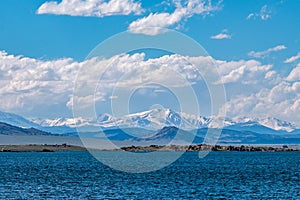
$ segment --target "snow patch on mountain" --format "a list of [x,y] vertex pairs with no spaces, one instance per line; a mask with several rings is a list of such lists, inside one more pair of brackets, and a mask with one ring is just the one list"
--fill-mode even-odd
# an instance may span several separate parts
[[47,127],[52,127],[65,126],[73,128],[85,126],[97,125],[98,124],[93,124],[90,120],[80,117],[78,118],[64,118],[46,119],[33,119],[34,122],[42,126]]

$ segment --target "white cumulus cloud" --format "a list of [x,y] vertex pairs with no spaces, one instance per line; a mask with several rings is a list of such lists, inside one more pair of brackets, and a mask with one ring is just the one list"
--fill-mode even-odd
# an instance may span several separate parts
[[283,119],[294,123],[298,126],[300,126],[299,120],[300,118],[300,100],[300,82],[287,82],[283,80],[283,81],[277,84],[270,88],[261,88],[258,92],[247,95],[242,94],[232,97],[227,103],[226,107],[229,116],[246,116],[263,118],[268,117],[273,117]]
[[29,110],[40,106],[44,107],[51,106],[54,104],[65,103],[72,92],[74,80],[76,78],[77,72],[83,65],[92,61],[77,62],[69,58],[47,61],[21,56],[10,55],[4,51],[0,51],[0,71],[1,77],[0,82],[1,86],[0,91],[1,101],[0,110],[17,111],[20,109]]
[[290,63],[294,62],[299,59],[300,59],[300,52],[298,52],[298,54],[289,58],[288,58],[283,62],[286,63]]
[[181,21],[189,18],[195,15],[203,14],[203,15],[211,13],[211,12],[219,9],[218,6],[212,6],[210,1],[202,0],[188,0],[182,5],[179,1],[175,1],[176,9],[171,13],[164,12],[162,13],[151,13],[147,16],[132,22],[129,26],[129,31],[133,33],[139,33],[149,35],[156,35],[162,33],[166,31],[165,29],[177,24]]
[[[30,110],[39,107],[50,107],[55,104],[59,104],[71,107],[73,99],[84,101],[105,101],[113,96],[108,93],[113,87],[126,88],[130,88],[141,84],[158,82],[171,87],[183,87],[189,84],[193,84],[200,78],[197,74],[197,69],[184,57],[177,55],[163,56],[158,58],[146,59],[144,53],[117,55],[108,59],[100,59],[94,58],[82,62],[78,62],[68,58],[47,61],[27,57],[10,55],[4,51],[0,51],[0,91],[1,101],[0,110],[15,111],[22,109]],[[94,97],[89,94],[85,94],[84,91],[94,88],[99,80],[101,73],[103,73],[101,80],[101,86]],[[82,88],[81,96],[77,98],[72,97],[74,85],[77,78],[77,87]],[[165,79],[167,73],[169,78]]]
[[135,2],[132,0],[111,0],[107,1],[101,0],[63,0],[60,2],[52,1],[46,2],[39,7],[36,14],[50,14],[59,15],[82,16],[88,16],[101,17],[115,15],[117,15],[142,14],[143,10],[140,2]]
[[[92,58],[86,61],[78,62],[68,58],[47,61],[21,56],[10,55],[4,51],[0,51],[0,94],[1,100],[0,109],[17,113],[21,110],[29,115],[34,110],[43,110],[47,114],[52,111],[58,104],[60,108],[68,109],[72,107],[74,101],[84,107],[94,106],[95,102],[102,102],[120,98],[122,93],[111,93],[116,89],[128,90],[153,84],[160,83],[168,88],[176,88],[180,90],[189,85],[196,86],[200,82],[206,81],[208,71],[215,70],[221,76],[212,84],[225,84],[227,99],[226,107],[230,117],[250,116],[255,117],[276,117],[296,123],[300,122],[300,63],[285,77],[279,76],[270,64],[263,64],[256,60],[240,60],[234,61],[216,60],[211,57],[193,57],[177,55],[166,55],[156,58],[147,58],[144,53],[138,53],[131,55],[125,54],[117,55],[111,58],[103,59]],[[75,79],[80,93],[73,95]],[[99,81],[99,73],[103,75]],[[94,94],[87,93],[90,89]],[[199,65],[202,70],[199,74]],[[157,93],[161,92],[158,87]]]
[[222,32],[216,35],[211,36],[211,39],[231,39],[231,35],[227,33],[229,32],[227,31],[229,30],[225,29],[221,31]]
[[289,81],[300,81],[300,62],[296,67],[292,69],[292,70],[289,74],[286,79]]
[[279,45],[268,49],[267,50],[258,52],[252,51],[249,52],[248,55],[249,56],[257,58],[263,58],[269,55],[270,53],[280,51],[286,49],[287,49],[287,47],[283,45]]
[[[239,61],[217,61],[220,75],[221,75],[221,80],[217,83],[234,83],[238,82],[240,84],[245,84],[243,85],[261,83],[266,79],[271,80],[269,79],[273,79],[275,75],[275,71],[272,70],[272,65],[264,65],[259,62],[255,60],[241,60]],[[273,74],[269,73],[273,72]]]

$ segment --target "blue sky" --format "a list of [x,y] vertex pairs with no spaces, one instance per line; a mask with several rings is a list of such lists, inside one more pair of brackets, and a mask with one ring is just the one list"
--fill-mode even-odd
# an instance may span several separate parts
[[[229,115],[233,117],[240,115],[244,116],[248,114],[257,117],[273,116],[287,120],[300,119],[298,104],[298,73],[300,45],[299,37],[300,33],[299,18],[300,2],[295,0],[251,1],[237,1],[233,0],[215,1],[182,1],[114,0],[64,1],[37,0],[33,1],[4,0],[0,2],[0,49],[2,53],[0,64],[2,68],[2,90],[0,94],[3,102],[0,109],[32,117],[53,118],[57,116],[71,116],[70,101],[72,93],[73,82],[80,67],[91,50],[111,36],[127,30],[136,34],[156,35],[163,34],[152,30],[145,31],[144,26],[156,26],[172,29],[187,35],[203,46],[208,53],[220,66],[221,75],[227,92]],[[47,86],[45,81],[66,81],[65,87]],[[30,72],[29,76],[35,83],[30,87],[23,78],[26,71]],[[278,110],[266,112],[262,109],[267,102],[272,107],[278,107]],[[52,98],[52,102],[44,103],[43,97]],[[45,65],[48,71],[41,73],[40,68]],[[162,57],[161,53],[154,53],[151,57]],[[102,108],[109,104],[101,99]],[[84,3],[89,3],[90,9],[84,9]],[[19,80],[23,80],[23,86],[16,84]],[[14,70],[16,65],[22,66],[19,70]],[[16,77],[10,76],[11,71],[15,72]],[[61,69],[60,75],[52,75]],[[148,98],[144,105],[149,106]],[[24,63],[24,58],[31,60]],[[141,110],[143,106],[139,105],[139,109],[132,110]],[[63,70],[67,65],[69,70]],[[44,81],[45,86],[38,81]],[[163,94],[162,99],[167,99]],[[23,88],[25,84],[29,88]],[[261,104],[262,108],[256,107]]]
[[[248,58],[247,53],[252,50],[257,51],[261,51],[279,44],[283,44],[289,48],[279,56],[280,58],[288,56],[298,51],[300,29],[297,22],[300,16],[299,10],[300,4],[298,1],[268,1],[240,1],[229,0],[221,2],[220,10],[212,13],[212,16],[206,16],[196,15],[188,19],[179,30],[198,41],[210,54],[219,59],[239,59]],[[122,31],[126,31],[130,23],[151,11],[145,11],[145,14],[136,16],[128,15],[101,17],[103,18],[91,17],[76,17],[61,15],[37,15],[35,11],[46,1],[33,1],[3,0],[1,3],[0,40],[1,48],[14,55],[24,55],[35,58],[52,59],[66,57],[70,57],[76,60],[83,60],[87,55],[97,44],[111,36]],[[251,13],[258,13],[265,4],[271,12],[271,18],[267,20],[262,20],[258,18],[250,20],[245,19]],[[162,1],[142,1],[142,6],[148,9],[160,11],[163,7],[169,12],[173,11],[166,6],[157,6]],[[220,33],[223,29],[227,29],[232,36],[232,40],[216,40],[210,39],[210,36]]]

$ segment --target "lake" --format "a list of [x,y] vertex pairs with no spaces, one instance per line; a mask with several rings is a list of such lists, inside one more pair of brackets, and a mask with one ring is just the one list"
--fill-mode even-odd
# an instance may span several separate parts
[[[167,167],[155,172],[137,174],[133,174],[117,171],[102,164],[87,152],[71,152],[37,153],[31,152],[29,153],[0,153],[0,199],[46,199],[50,198],[57,199],[223,199],[251,199],[256,198],[263,199],[285,199],[289,198],[300,199],[300,152],[213,152],[204,158],[200,159],[197,152],[187,152],[178,160]],[[116,157],[119,152],[109,152]],[[169,151],[166,156],[173,153]]]

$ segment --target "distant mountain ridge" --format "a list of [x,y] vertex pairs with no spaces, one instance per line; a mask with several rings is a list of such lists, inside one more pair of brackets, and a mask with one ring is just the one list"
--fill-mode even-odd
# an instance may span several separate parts
[[16,126],[23,128],[40,128],[40,125],[35,123],[20,116],[12,113],[4,112],[0,111],[0,122],[3,122],[11,125]]
[[5,135],[22,136],[26,135],[27,136],[52,136],[53,134],[46,132],[33,128],[23,128],[11,125],[6,123],[0,122],[0,134]]
[[71,132],[76,131],[76,129],[68,126],[50,126],[45,123],[38,123],[41,121],[37,120],[37,121],[25,119],[25,118],[19,115],[11,113],[5,112],[0,111],[0,122],[6,123],[10,125],[26,129],[31,128],[32,128],[40,130],[47,132],[55,133],[60,134],[58,133]]
[[[37,119],[28,120],[20,116],[10,113],[0,112],[0,121],[5,123],[24,128],[29,128],[31,127],[48,132],[57,133],[69,133],[76,132],[77,127],[87,128],[91,127],[95,130],[103,130],[123,128],[138,128],[147,129],[153,131],[162,129],[164,127],[174,126],[183,130],[192,130],[206,128],[220,128],[213,125],[213,118],[209,117],[198,116],[181,112],[177,112],[170,109],[155,108],[150,110],[126,115],[121,117],[116,117],[106,113],[99,115],[97,119],[85,119],[80,117],[76,118]],[[267,118],[263,119],[244,117],[242,118],[236,118],[232,119],[226,118],[224,120],[224,129],[239,131],[249,131],[258,133],[275,134],[296,133],[300,133],[300,129],[292,123],[274,118]]]
[[[179,129],[173,126],[169,126],[153,132],[145,132],[141,135],[135,135],[131,134],[132,130],[120,129],[105,130],[102,134],[107,136],[105,137],[111,141],[128,141],[128,144],[145,144],[149,145],[174,144],[197,144],[209,142],[215,142],[218,144],[300,144],[300,134],[267,134],[259,133],[248,131],[240,131],[225,129],[220,129],[212,128],[208,134],[208,128],[203,128],[191,131],[187,131]],[[209,140],[208,142],[205,138],[216,134],[219,134],[219,136],[215,141]]]
[[89,120],[81,118],[74,119],[72,118],[60,118],[53,120],[38,120],[30,121],[20,116],[13,114],[0,112],[0,135],[19,136],[48,136],[55,135],[77,137],[79,136],[75,127],[93,127],[93,131],[80,133],[80,137],[88,138],[107,139],[111,141],[125,142],[127,144],[167,144],[175,142],[176,144],[193,143],[200,143],[205,142],[208,129],[213,132],[220,133],[220,136],[216,142],[220,144],[300,144],[300,131],[296,126],[291,123],[279,120],[275,118],[260,119],[252,118],[224,119],[225,128],[221,129],[212,126],[212,118],[191,115],[183,113],[179,113],[169,109],[154,109],[147,111],[128,115],[118,118],[108,114],[99,115],[98,120]]
[[[146,111],[127,115],[117,118],[111,115],[107,114],[103,114],[99,116],[98,125],[103,128],[128,127],[135,127],[146,128],[156,130],[160,129],[167,126],[174,126],[184,130],[189,130],[203,128],[220,128],[213,125],[213,118],[193,115],[174,111],[170,109],[154,109]],[[299,128],[297,126],[289,122],[270,117],[264,119],[245,117],[240,118],[236,118],[232,119],[227,118],[223,119],[224,124],[224,128],[238,130],[261,131],[259,130],[270,132],[292,132],[297,130]]]

